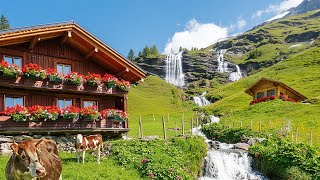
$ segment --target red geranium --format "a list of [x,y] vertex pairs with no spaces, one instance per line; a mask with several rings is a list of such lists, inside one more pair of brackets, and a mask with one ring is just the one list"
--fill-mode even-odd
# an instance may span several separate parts
[[31,78],[34,79],[32,78],[44,79],[46,76],[46,71],[42,69],[42,67],[36,64],[31,63],[26,65],[22,68],[22,71],[27,78]]
[[3,60],[0,62],[0,70],[3,70],[4,68],[8,68],[9,66],[8,62],[7,62]]
[[118,88],[124,91],[129,91],[130,87],[130,82],[129,81],[121,80],[119,82],[119,79],[116,83],[117,87],[120,87]]
[[100,84],[102,80],[101,75],[99,74],[92,73],[88,72],[88,73],[85,77],[85,78],[89,85],[94,86],[96,86]]
[[96,106],[92,106],[90,107],[82,108],[80,113],[83,118],[87,120],[100,120],[101,114],[97,111],[97,107]]

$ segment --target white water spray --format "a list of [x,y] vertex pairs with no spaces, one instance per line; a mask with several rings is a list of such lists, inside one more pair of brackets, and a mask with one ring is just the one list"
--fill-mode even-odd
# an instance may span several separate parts
[[228,66],[230,64],[226,61],[224,61],[224,54],[226,53],[226,49],[221,49],[219,52],[219,54],[217,60],[218,64],[217,71],[221,73],[229,72],[228,70]]
[[166,74],[165,78],[166,82],[173,84],[173,85],[181,87],[185,85],[184,74],[183,75],[182,64],[182,53],[184,52],[181,52],[177,54],[171,54],[167,55],[166,60]]
[[193,97],[193,101],[199,106],[202,107],[200,106],[205,106],[210,104],[210,100],[209,102],[205,97],[205,96],[207,92],[203,92],[200,96],[197,96]]
[[237,81],[241,79],[242,78],[242,74],[239,66],[237,64],[236,66],[237,72],[234,72],[230,73],[229,77],[227,78],[231,81]]

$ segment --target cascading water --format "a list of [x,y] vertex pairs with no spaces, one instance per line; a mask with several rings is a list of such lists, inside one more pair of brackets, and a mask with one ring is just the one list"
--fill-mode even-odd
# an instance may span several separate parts
[[207,92],[203,92],[200,96],[197,96],[193,97],[193,101],[199,106],[205,106],[210,104],[210,100],[209,102],[205,97],[205,96]]
[[227,78],[231,81],[237,81],[241,79],[242,77],[241,71],[239,66],[237,64],[236,66],[237,72],[234,72],[230,73],[229,77]]
[[184,76],[182,68],[182,53],[184,52],[181,52],[177,54],[171,54],[167,55],[166,60],[166,74],[165,78],[166,82],[173,84],[173,85],[181,87],[185,85]]
[[[205,159],[205,172],[204,176],[199,178],[199,180],[268,180],[264,177],[258,172],[253,170],[251,166],[252,159],[246,151],[240,149],[236,149],[234,144],[230,144],[222,143],[216,141],[212,141],[206,138],[204,134],[201,131],[201,126],[192,129],[192,134],[197,135],[204,137],[206,142],[209,144],[213,144],[213,148],[209,149],[207,156]],[[209,118],[211,123],[219,122],[219,118],[213,116]]]

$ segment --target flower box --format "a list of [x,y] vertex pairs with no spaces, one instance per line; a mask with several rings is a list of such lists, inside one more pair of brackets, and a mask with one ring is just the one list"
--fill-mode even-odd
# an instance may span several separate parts
[[63,79],[60,78],[55,76],[49,76],[49,81],[52,82],[62,83]]
[[26,78],[25,80],[24,78],[24,85],[27,86],[36,87],[40,88],[41,87],[45,87],[45,83],[46,84],[43,80],[37,79],[39,80],[35,79],[30,79]]
[[40,66],[36,64],[31,63],[26,65],[25,65],[22,70],[22,71],[27,79],[40,80],[41,80],[45,79],[47,75],[45,70],[43,70]]

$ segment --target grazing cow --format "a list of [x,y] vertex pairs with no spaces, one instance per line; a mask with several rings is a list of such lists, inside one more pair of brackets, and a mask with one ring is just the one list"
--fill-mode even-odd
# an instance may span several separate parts
[[100,164],[100,149],[103,148],[103,139],[101,135],[100,134],[85,136],[84,138],[81,134],[77,134],[76,139],[76,146],[75,144],[77,156],[77,161],[79,164],[80,160],[80,154],[82,151],[82,163],[84,163],[85,155],[86,150],[94,150],[96,151],[97,159],[98,164]]
[[7,180],[37,180],[35,179],[44,180],[62,180],[61,174],[62,170],[62,162],[58,156],[58,150],[56,145],[54,141],[45,139],[31,139],[33,140],[28,140],[17,143],[14,142],[11,146],[13,152],[7,164],[6,169],[6,176]]

